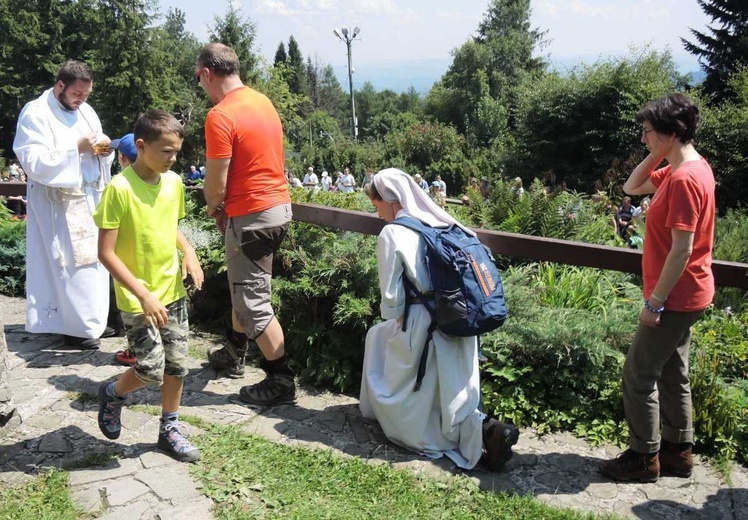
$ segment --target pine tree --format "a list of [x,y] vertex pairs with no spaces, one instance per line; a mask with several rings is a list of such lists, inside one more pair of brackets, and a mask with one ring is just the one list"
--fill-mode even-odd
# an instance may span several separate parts
[[690,29],[697,42],[692,42],[681,39],[687,51],[697,56],[701,66],[707,75],[704,84],[705,91],[718,99],[722,99],[730,95],[726,87],[731,75],[743,65],[748,65],[748,2],[744,0],[696,0],[701,8],[712,19],[712,25],[708,27],[708,33]]
[[478,28],[477,35],[454,51],[453,62],[447,72],[429,94],[427,101],[428,111],[440,121],[451,124],[468,137],[470,143],[479,146],[486,146],[512,122],[511,117],[517,110],[519,85],[528,78],[536,77],[546,69],[544,60],[534,56],[535,49],[543,45],[544,32],[530,28],[530,0],[492,0]]
[[291,34],[288,44],[288,57],[289,75],[288,82],[290,91],[295,94],[299,94],[308,95],[307,70],[304,61],[303,55],[295,38]]
[[287,64],[288,58],[284,42],[281,41],[279,44],[274,57],[274,63],[273,61],[274,66],[278,66],[280,64]]
[[238,55],[240,66],[240,76],[245,83],[254,83],[257,79],[258,59],[253,48],[256,35],[256,27],[249,17],[244,17],[241,10],[234,8],[233,3],[230,3],[226,13],[222,18],[215,17],[213,26],[209,28],[209,34],[211,41],[216,41],[231,47]]

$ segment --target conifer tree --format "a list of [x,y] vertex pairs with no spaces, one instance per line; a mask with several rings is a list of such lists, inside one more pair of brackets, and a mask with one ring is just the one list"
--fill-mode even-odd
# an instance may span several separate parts
[[308,95],[307,70],[304,60],[303,55],[295,38],[291,34],[288,44],[288,59],[289,75],[288,82],[290,91],[295,94]]
[[257,78],[258,59],[254,51],[254,43],[256,35],[256,25],[249,17],[245,17],[240,9],[234,8],[233,3],[229,3],[229,7],[223,17],[215,17],[213,26],[209,28],[210,40],[222,43],[232,48],[238,55],[240,66],[240,76],[245,83],[254,83]]
[[275,53],[273,65],[277,66],[282,63],[283,64],[287,64],[288,58],[286,51],[285,45],[282,40],[279,44]]
[[702,9],[711,19],[712,23],[708,28],[708,33],[690,29],[697,41],[693,42],[682,39],[685,49],[698,57],[700,64],[706,75],[704,85],[705,91],[719,100],[729,96],[729,90],[726,88],[731,75],[739,69],[741,65],[748,65],[748,2],[744,0],[696,0]]

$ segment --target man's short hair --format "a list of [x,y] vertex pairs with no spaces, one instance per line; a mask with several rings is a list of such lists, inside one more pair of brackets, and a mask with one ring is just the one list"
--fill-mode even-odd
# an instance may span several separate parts
[[218,76],[223,76],[238,75],[240,71],[240,65],[238,57],[235,51],[231,48],[221,43],[210,43],[203,48],[199,54],[197,62],[200,67],[205,67],[211,70]]
[[133,132],[135,140],[141,139],[148,143],[156,141],[166,134],[174,134],[183,140],[184,136],[184,129],[174,116],[167,111],[156,109],[152,109],[140,115],[135,124]]
[[93,81],[93,77],[92,72],[89,66],[83,62],[71,59],[64,62],[58,71],[55,83],[62,81],[66,87],[77,80],[89,83]]

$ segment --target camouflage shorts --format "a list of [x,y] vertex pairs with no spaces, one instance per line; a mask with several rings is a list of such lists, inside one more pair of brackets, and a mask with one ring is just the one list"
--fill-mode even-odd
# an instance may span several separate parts
[[187,362],[189,329],[186,301],[182,298],[166,306],[168,316],[166,326],[159,328],[145,321],[145,315],[141,313],[137,314],[122,312],[123,319],[130,350],[137,356],[137,362],[134,368],[136,376],[148,386],[161,386],[164,374],[177,377],[185,377],[188,372]]

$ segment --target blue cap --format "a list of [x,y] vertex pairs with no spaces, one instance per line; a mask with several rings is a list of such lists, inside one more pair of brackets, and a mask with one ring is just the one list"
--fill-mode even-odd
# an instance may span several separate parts
[[119,139],[115,139],[111,141],[111,147],[116,149],[131,161],[135,162],[137,158],[137,150],[135,146],[133,133],[128,133]]

